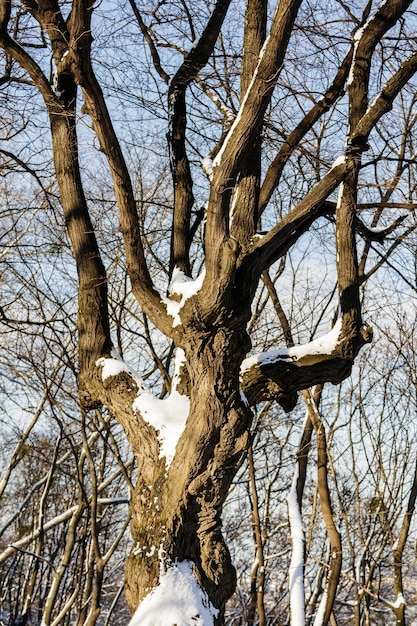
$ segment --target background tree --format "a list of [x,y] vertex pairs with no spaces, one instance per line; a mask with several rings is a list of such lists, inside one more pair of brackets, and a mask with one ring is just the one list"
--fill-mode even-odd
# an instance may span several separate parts
[[[279,2],[276,7],[250,0],[246,5],[220,0],[213,5],[164,3],[143,9],[132,2],[113,7],[85,2],[60,3],[55,0],[15,3],[3,0],[0,12],[0,42],[4,52],[3,102],[6,106],[4,138],[10,142],[3,152],[5,175],[4,215],[8,223],[5,250],[21,256],[5,274],[5,303],[1,312],[6,329],[23,328],[29,368],[38,344],[57,347],[61,361],[77,374],[80,405],[79,454],[66,429],[44,448],[54,472],[39,464],[33,474],[41,485],[27,527],[32,556],[40,568],[46,500],[52,496],[52,476],[68,452],[78,473],[73,508],[67,506],[66,548],[54,566],[53,580],[38,609],[45,624],[59,623],[79,599],[78,623],[95,623],[99,617],[106,566],[123,535],[124,520],[116,537],[106,535],[107,517],[101,507],[118,503],[119,477],[130,485],[131,531],[135,542],[126,566],[126,597],[132,611],[155,585],[180,577],[189,588],[188,617],[223,624],[226,603],[236,587],[236,574],[221,531],[221,514],[230,486],[244,460],[263,421],[254,419],[253,406],[276,400],[287,412],[295,407],[298,391],[346,378],[361,347],[371,339],[371,328],[362,321],[361,288],[371,304],[382,300],[383,290],[367,286],[385,262],[412,288],[395,255],[413,258],[405,243],[414,231],[415,174],[413,170],[415,109],[412,81],[417,65],[411,2],[395,0],[349,8],[340,3]],[[309,327],[295,334],[293,319],[303,320],[309,277],[297,272],[290,312],[281,306],[280,281],[287,263],[311,262],[308,245],[321,246],[315,262],[323,276]],[[327,496],[330,517],[327,441],[311,390],[304,393],[318,441],[322,474],[321,504]],[[331,539],[330,574],[316,619],[326,623],[331,618],[342,555]],[[120,432],[112,421],[122,426],[136,462],[134,475],[127,459],[118,466]],[[147,597],[134,619],[142,625],[159,608],[157,593]],[[6,464],[6,475],[32,456],[23,439]],[[75,263],[78,292],[77,305],[71,300],[76,273],[65,259],[67,245],[60,229],[63,218]],[[252,494],[258,563],[264,557],[257,498]],[[22,316],[21,302],[14,294],[13,272],[18,273],[22,295],[31,294],[26,308],[37,314]],[[62,596],[69,558],[80,561],[80,574]],[[47,399],[51,394],[49,359],[42,359],[39,373]],[[73,365],[71,316],[77,315],[77,364]],[[88,510],[88,528],[79,547],[74,532]],[[37,250],[35,274],[23,245],[27,239]],[[19,197],[9,191],[12,180],[26,181]],[[43,259],[37,247],[49,237],[54,242]],[[320,341],[304,342],[326,331],[331,321],[335,328]],[[37,577],[24,586],[30,599]],[[264,598],[258,594],[259,615],[265,614]],[[288,347],[271,351],[283,336]],[[160,155],[166,131],[168,156]],[[247,357],[252,345],[264,353]],[[62,287],[50,275],[57,267]],[[329,311],[337,296],[338,316]],[[280,325],[269,323],[274,309]],[[89,163],[94,144],[101,150]],[[299,485],[297,505],[300,509],[303,491]],[[29,599],[19,611],[27,616]],[[158,376],[160,397],[153,395]],[[5,559],[19,548],[15,541]],[[380,252],[378,241],[390,244]],[[61,335],[68,328],[68,345]],[[172,187],[165,178],[170,168]],[[47,331],[33,333],[34,325]]]

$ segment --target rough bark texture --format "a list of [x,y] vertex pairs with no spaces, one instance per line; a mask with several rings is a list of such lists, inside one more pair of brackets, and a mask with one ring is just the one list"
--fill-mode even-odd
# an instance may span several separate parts
[[[231,330],[226,327],[203,335],[199,333],[193,338],[189,336],[185,347],[191,386],[191,406],[186,428],[177,446],[175,457],[167,471],[163,462],[159,463],[160,471],[150,491],[145,479],[139,481],[133,508],[132,534],[136,543],[129,560],[127,574],[127,597],[131,607],[135,609],[141,598],[157,579],[159,565],[158,550],[162,549],[168,561],[189,559],[196,564],[199,579],[215,607],[223,611],[225,603],[234,589],[236,577],[229,553],[221,533],[221,510],[232,480],[246,453],[251,416],[251,412],[240,397],[238,381],[240,363],[247,351],[248,339],[245,331]],[[152,545],[157,547],[152,558],[139,558],[152,552]],[[136,452],[140,457],[142,446]]]

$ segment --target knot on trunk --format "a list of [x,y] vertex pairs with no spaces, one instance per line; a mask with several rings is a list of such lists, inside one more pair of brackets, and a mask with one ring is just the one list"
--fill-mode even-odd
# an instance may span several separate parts
[[373,339],[373,330],[371,326],[366,323],[364,323],[360,330],[360,335],[362,339],[363,343],[371,343]]
[[225,239],[222,245],[224,252],[228,255],[232,256],[235,260],[237,259],[240,252],[240,247],[239,243],[235,238],[231,237],[230,237],[226,239]]
[[231,560],[230,554],[219,528],[212,532],[208,532],[200,537],[201,563],[201,571],[199,568],[199,573],[203,587],[206,589],[212,602],[216,608],[222,609],[235,590],[237,577],[236,572]]

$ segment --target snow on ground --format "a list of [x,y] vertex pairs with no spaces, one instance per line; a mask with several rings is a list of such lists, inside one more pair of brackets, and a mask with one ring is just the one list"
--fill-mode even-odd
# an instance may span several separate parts
[[173,317],[173,328],[181,324],[180,311],[186,301],[197,293],[201,289],[205,275],[205,270],[203,270],[195,280],[187,276],[176,266],[173,271],[171,280],[168,291],[170,295],[176,294],[182,299],[178,302],[166,297],[161,298],[162,302],[166,305],[168,314]]
[[159,584],[142,602],[130,622],[128,626],[213,626],[214,620],[218,612],[212,605],[206,593],[199,586],[193,573],[193,563],[189,560],[172,564],[160,576]]
[[276,349],[267,351],[261,354],[255,355],[244,359],[241,369],[242,373],[249,370],[253,365],[257,364],[260,366],[275,362],[278,360],[289,360],[295,362],[308,355],[317,355],[322,354],[331,355],[335,348],[340,343],[339,338],[343,320],[339,319],[328,333],[321,337],[305,344],[299,345],[289,348]]

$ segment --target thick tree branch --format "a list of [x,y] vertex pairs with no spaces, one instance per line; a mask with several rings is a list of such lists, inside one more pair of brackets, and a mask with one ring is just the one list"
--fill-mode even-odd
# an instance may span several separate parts
[[30,56],[15,40],[10,37],[7,31],[8,23],[10,18],[11,2],[8,0],[1,0],[0,7],[0,45],[6,53],[16,60],[23,69],[27,72],[42,96],[48,109],[59,111],[60,108],[58,99],[51,88],[50,84],[48,80],[37,63]]
[[[253,249],[243,261],[238,271],[239,276],[243,276],[246,272],[261,272],[283,255],[316,218],[325,212],[325,208],[322,204],[343,180],[355,171],[353,178],[357,178],[358,158],[359,151],[365,149],[367,137],[381,117],[392,107],[392,102],[409,79],[417,70],[417,53],[407,60],[387,83],[372,105],[364,113],[350,135],[346,159],[332,168],[326,175],[282,221],[266,235],[254,243]],[[339,216],[339,228],[338,245],[345,247],[350,258],[356,257],[355,246],[353,245],[356,199],[346,200],[346,187],[344,186],[340,196],[341,201],[345,195],[344,207],[347,201],[350,205],[349,211],[350,219],[347,215]],[[355,265],[341,290],[349,294],[349,285],[356,280],[357,270]],[[343,255],[344,261],[340,261],[340,267],[343,272],[347,269],[346,260]],[[248,284],[249,281],[242,279],[242,284]],[[354,188],[354,179],[349,185]],[[350,304],[346,303],[345,308],[350,308]],[[356,324],[360,325],[359,316]],[[348,245],[348,232],[349,236],[350,245]],[[356,307],[359,301],[356,297]]]
[[356,33],[354,37],[355,45],[353,60],[348,84],[349,102],[350,110],[349,114],[352,125],[350,129],[354,129],[359,120],[363,117],[367,103],[368,86],[369,80],[372,56],[376,46],[389,29],[393,27],[397,21],[409,7],[413,0],[387,0],[381,4],[376,12]]
[[341,382],[349,375],[355,356],[363,345],[371,341],[372,337],[372,332],[369,326],[365,325],[361,328],[359,333],[352,332],[350,336],[344,334],[343,327],[340,322],[340,334],[336,336],[332,349],[320,347],[322,340],[318,340],[303,346],[296,346],[291,349],[274,350],[263,354],[258,358],[250,357],[243,362],[241,373],[241,384],[242,390],[251,405],[268,400],[277,400],[285,410],[290,410],[295,406],[297,399],[295,392],[326,382],[337,384]]
[[350,143],[353,147],[368,137],[373,128],[386,112],[390,111],[394,100],[404,86],[417,71],[417,52],[403,62],[397,71],[387,82],[358,122],[354,128],[350,136]]
[[[372,126],[366,134],[357,129],[366,116],[368,101],[368,88],[370,76],[372,56],[376,46],[383,36],[396,22],[410,4],[410,0],[387,0],[379,8],[375,14],[354,36],[355,44],[352,66],[347,87],[349,99],[349,133],[347,139],[346,156],[351,169],[340,186],[338,201],[336,207],[336,251],[339,298],[345,326],[349,327],[348,332],[359,332],[362,324],[359,288],[360,284],[355,231],[357,204],[357,186],[362,152],[368,149],[367,139]],[[379,119],[378,114],[374,119],[374,126]]]
[[254,139],[259,132],[263,121],[263,116],[271,98],[272,93],[280,75],[288,43],[301,2],[297,1],[284,0],[278,3],[272,22],[270,32],[260,52],[257,65],[248,88],[244,96],[238,115],[213,163],[214,177],[214,185],[226,184],[234,178],[238,171],[243,157]]
[[[234,191],[229,216],[230,223],[229,228],[232,236],[236,238],[245,251],[249,248],[258,223],[258,205],[262,156],[262,137],[260,132],[243,161],[240,173]],[[266,36],[267,4],[266,0],[251,0],[246,3],[244,42],[241,77],[241,105],[256,69],[260,53]]]
[[366,239],[370,241],[382,241],[398,227],[407,217],[407,215],[402,215],[395,220],[390,226],[383,228],[378,229],[366,226],[358,217],[355,221],[357,231]]
[[32,14],[47,34],[50,40],[55,63],[56,67],[58,65],[62,56],[65,52],[68,44],[69,36],[66,23],[63,17],[57,0],[39,0],[38,4],[31,9]]
[[119,210],[120,227],[124,240],[129,277],[132,285],[132,291],[140,303],[144,311],[163,332],[169,335],[171,324],[152,282],[146,262],[131,179],[122,150],[114,129],[102,91],[92,68],[90,55],[91,41],[90,26],[92,9],[90,5],[75,1],[68,22],[70,37],[68,53],[62,61],[59,68],[60,73],[70,72],[81,86],[83,91],[86,112],[90,115],[94,129],[109,165],[113,181],[116,198]]
[[168,95],[169,117],[168,143],[170,155],[170,162],[174,188],[174,203],[173,222],[171,238],[170,275],[176,266],[187,275],[191,275],[189,248],[191,244],[190,231],[191,210],[194,202],[192,187],[192,179],[189,162],[186,151],[186,91],[188,86],[207,63],[212,53],[225,17],[230,4],[230,0],[218,0],[203,32],[197,43],[192,48],[185,58],[183,63],[170,82]]
[[[78,302],[79,309],[78,320],[79,344],[79,389],[82,402],[88,406],[97,402],[97,398],[92,398],[87,386],[92,371],[94,371],[97,358],[111,350],[110,329],[107,305],[107,281],[105,269],[101,259],[83,188],[79,166],[75,113],[76,103],[76,84],[70,75],[66,73],[64,93],[57,97],[51,89],[45,77],[31,57],[15,42],[8,36],[5,24],[1,36],[1,44],[20,64],[31,76],[44,99],[50,117],[54,163],[66,225],[76,263],[79,283]],[[55,42],[60,47],[63,39],[55,33]]]
[[[219,279],[222,270],[218,262],[220,256],[219,251],[225,239],[229,234],[229,213],[230,201],[236,177],[245,159],[261,129],[264,115],[281,70],[289,39],[300,4],[300,0],[282,0],[278,5],[272,21],[270,32],[262,48],[252,79],[244,97],[238,114],[213,162],[213,176],[207,210],[205,250],[206,258],[206,280],[203,289],[210,300],[211,284]],[[231,281],[231,276],[220,279],[227,285]]]

